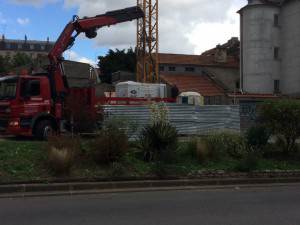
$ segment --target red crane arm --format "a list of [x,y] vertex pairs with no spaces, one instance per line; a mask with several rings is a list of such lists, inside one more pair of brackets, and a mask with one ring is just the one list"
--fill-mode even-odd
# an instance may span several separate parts
[[125,9],[108,12],[104,14],[93,17],[85,17],[80,19],[76,16],[74,16],[72,21],[66,25],[66,26],[56,42],[53,48],[50,52],[48,56],[50,63],[50,76],[53,80],[51,85],[56,87],[54,93],[66,92],[66,88],[63,79],[63,72],[60,64],[62,57],[63,52],[65,51],[73,45],[76,38],[80,33],[85,33],[86,37],[91,39],[97,37],[97,30],[102,27],[116,24],[129,21],[136,19],[142,18],[144,15],[143,11],[138,7],[125,8]]

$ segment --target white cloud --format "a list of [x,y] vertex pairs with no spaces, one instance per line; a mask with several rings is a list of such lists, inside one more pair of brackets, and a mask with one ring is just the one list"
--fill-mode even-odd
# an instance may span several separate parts
[[[187,53],[199,53],[213,47],[219,43],[226,42],[231,36],[239,36],[239,17],[236,11],[246,4],[246,0],[164,0],[159,2],[160,14],[159,13],[160,43],[160,52]],[[99,31],[99,35],[96,39],[95,42],[98,47],[121,48],[125,48],[131,46],[135,46],[136,38],[136,22],[131,22],[105,28],[103,28]],[[97,15],[112,10],[136,5],[136,0],[70,0],[64,0],[65,7],[78,7],[78,13],[80,17]]]
[[64,55],[65,59],[79,62],[86,63],[87,63],[95,67],[97,66],[97,62],[94,61],[88,58],[80,56],[77,52],[70,50],[69,50],[64,53]]
[[23,26],[26,25],[30,23],[30,19],[28,18],[17,18],[17,22],[18,24]]
[[32,5],[37,7],[45,5],[45,4],[58,2],[60,0],[9,0],[13,3],[23,5]]

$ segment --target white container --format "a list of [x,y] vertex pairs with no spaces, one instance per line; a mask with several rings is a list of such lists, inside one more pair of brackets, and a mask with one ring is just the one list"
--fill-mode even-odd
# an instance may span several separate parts
[[164,84],[157,84],[141,83],[129,81],[125,82],[121,82],[116,85],[116,93],[117,97],[121,97],[140,98],[165,98],[166,96],[166,85]]

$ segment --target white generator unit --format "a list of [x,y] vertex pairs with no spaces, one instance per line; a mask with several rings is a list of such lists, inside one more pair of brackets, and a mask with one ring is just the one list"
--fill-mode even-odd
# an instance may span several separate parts
[[166,84],[161,84],[141,83],[130,81],[126,81],[128,82],[121,82],[116,85],[116,95],[117,97],[126,98],[166,98],[167,92]]

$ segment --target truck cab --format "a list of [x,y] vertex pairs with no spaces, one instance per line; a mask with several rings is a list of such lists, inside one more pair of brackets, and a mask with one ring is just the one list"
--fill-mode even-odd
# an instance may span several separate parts
[[31,136],[33,135],[42,138],[48,135],[52,130],[57,128],[58,120],[60,117],[56,115],[57,111],[52,105],[50,85],[47,76],[8,76],[0,78],[0,133],[8,135],[27,136]]

